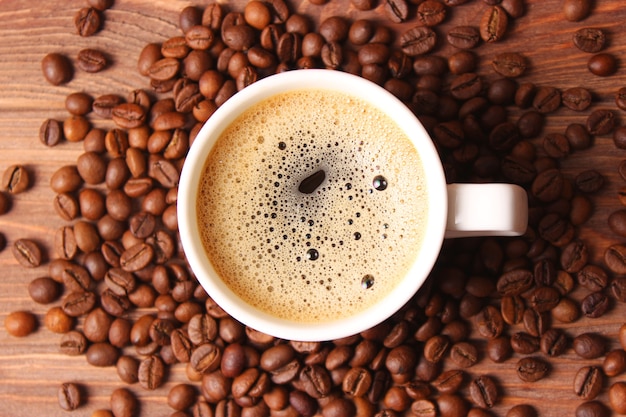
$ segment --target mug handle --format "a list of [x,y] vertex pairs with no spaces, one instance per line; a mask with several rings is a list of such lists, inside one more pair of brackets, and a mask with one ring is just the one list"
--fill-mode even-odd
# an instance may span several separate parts
[[447,184],[448,203],[447,224],[444,238],[450,238],[484,236],[519,236],[526,232],[528,220],[528,198],[525,190],[521,187],[513,184],[489,183],[485,184]]

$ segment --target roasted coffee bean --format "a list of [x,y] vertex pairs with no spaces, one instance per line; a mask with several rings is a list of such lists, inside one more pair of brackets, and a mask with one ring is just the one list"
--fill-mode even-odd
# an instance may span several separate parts
[[605,314],[609,307],[610,300],[608,296],[602,292],[598,291],[587,295],[581,302],[581,310],[583,314],[587,317],[592,318],[596,318],[601,316]]
[[526,355],[535,352],[539,350],[539,338],[524,332],[515,332],[511,337],[510,341],[512,349],[517,353]]
[[79,69],[89,73],[96,73],[105,69],[108,65],[108,60],[106,55],[102,51],[95,49],[89,48],[78,51],[76,63]]
[[75,356],[83,354],[86,350],[88,345],[88,341],[84,334],[78,331],[69,331],[61,336],[60,347],[60,352],[69,356]]
[[155,355],[151,355],[141,361],[138,370],[138,381],[142,388],[149,390],[154,390],[160,387],[164,383],[165,375],[165,366],[161,358]]
[[560,257],[560,263],[564,270],[569,273],[577,273],[586,266],[589,257],[587,245],[583,241],[576,240],[567,245],[563,250]]
[[543,202],[551,202],[559,198],[563,189],[565,180],[562,173],[556,169],[548,169],[538,174],[532,184],[531,189],[533,195]]
[[450,86],[450,92],[454,98],[461,100],[466,100],[476,96],[482,89],[483,84],[480,75],[473,73],[465,73],[454,78]]
[[449,30],[447,34],[447,41],[452,45],[457,48],[462,49],[471,49],[478,45],[480,41],[480,33],[477,27],[471,26],[458,26]]
[[548,363],[537,357],[524,357],[517,362],[516,367],[517,374],[520,379],[525,382],[535,382],[545,377],[549,372],[550,368]]
[[117,388],[111,393],[110,402],[110,407],[112,412],[115,417],[131,417],[137,414],[139,407],[139,402],[133,393],[129,390],[125,388]]
[[92,111],[92,104],[93,100],[91,96],[85,93],[81,92],[77,92],[67,95],[65,101],[65,107],[68,112],[74,115],[84,115]]
[[575,417],[608,417],[610,414],[608,407],[602,403],[598,401],[594,400],[585,402],[578,405],[575,411]]
[[456,394],[443,394],[436,398],[437,407],[439,411],[439,415],[443,417],[454,417],[463,416],[467,415],[469,408],[468,404],[460,395]]
[[148,265],[152,260],[154,256],[154,249],[146,243],[138,243],[123,252],[120,257],[120,265],[123,270],[130,272],[139,271]]
[[141,105],[133,103],[121,103],[111,109],[111,116],[116,125],[125,129],[129,129],[138,127],[144,124],[146,120],[146,114],[145,110]]
[[504,326],[504,322],[500,313],[496,307],[488,305],[483,308],[479,313],[474,316],[474,321],[477,326],[478,332],[485,337],[490,338],[498,337],[502,333]]
[[492,66],[496,72],[505,77],[514,78],[523,75],[527,67],[527,63],[525,57],[518,53],[506,52],[496,55],[492,62]]
[[554,111],[560,107],[561,103],[561,92],[554,87],[545,86],[541,86],[543,87],[538,87],[533,99],[532,104],[535,109],[541,113],[550,113]]
[[65,56],[59,53],[50,53],[45,55],[41,62],[41,67],[44,78],[51,84],[56,86],[57,85],[65,84],[71,80],[73,76],[73,69],[70,60]]
[[485,11],[481,19],[480,26],[480,35],[483,40],[484,41],[489,43],[498,41],[503,38],[507,30],[508,24],[508,18],[506,12],[499,6],[492,6]]
[[591,10],[591,0],[564,0],[563,5],[563,12],[565,19],[572,22],[576,22],[582,20],[588,16]]
[[586,110],[590,106],[592,99],[591,93],[587,89],[580,87],[573,87],[563,91],[561,95],[562,101],[563,104],[570,109],[576,111],[581,111]]
[[496,288],[499,294],[503,296],[511,296],[520,295],[531,287],[533,283],[534,277],[532,271],[521,269],[517,269],[505,273],[500,276],[496,284]]
[[[395,23],[401,23],[407,20],[409,12],[409,3],[405,0],[386,0],[384,3],[384,11],[389,20]],[[419,12],[418,13],[418,19],[420,19]]]
[[538,287],[533,290],[530,295],[528,301],[530,306],[540,313],[548,311],[555,307],[558,303],[560,299],[560,295],[558,291],[551,287]]
[[2,183],[1,185],[2,189],[12,194],[18,194],[27,190],[30,185],[29,175],[27,169],[23,165],[18,164],[12,165],[6,168],[2,176]]
[[340,42],[344,41],[347,37],[349,32],[350,26],[348,20],[340,16],[330,16],[322,21],[318,27],[318,31],[324,38],[328,43],[333,42]]
[[[418,5],[417,12],[417,20],[421,23],[426,26],[435,26],[439,24],[445,20],[446,16],[446,8],[443,4],[438,1],[432,0],[426,0]],[[396,7],[396,9],[400,10],[400,7]],[[405,20],[406,16],[402,19]],[[395,14],[397,17],[398,13]]]
[[608,224],[611,231],[616,234],[622,236],[626,236],[626,210],[617,210],[610,214],[608,220]]
[[606,38],[602,29],[596,28],[581,28],[576,31],[573,37],[573,42],[575,46],[583,52],[594,53],[600,52],[605,47]]
[[570,145],[567,139],[564,134],[558,133],[550,133],[545,136],[544,137],[542,145],[544,150],[548,156],[555,158],[563,158],[570,154]]
[[469,389],[471,400],[478,406],[484,408],[492,408],[498,401],[499,397],[497,385],[493,378],[484,375],[478,377],[470,382]]
[[492,361],[496,363],[500,363],[504,361],[510,357],[512,350],[509,338],[506,336],[500,336],[493,339],[488,340],[486,348],[486,354]]
[[602,365],[602,369],[605,375],[609,377],[613,377],[622,374],[626,369],[626,352],[622,349],[614,349],[607,353],[603,361]]
[[111,94],[105,94],[94,99],[92,106],[92,111],[98,116],[102,118],[111,119],[112,109],[123,102],[123,98],[117,95]]
[[588,401],[594,399],[599,394],[603,387],[603,380],[604,380],[602,371],[599,367],[593,366],[584,366],[576,373],[573,384],[574,392],[580,399]]
[[57,120],[53,119],[46,119],[40,127],[39,134],[40,141],[47,146],[55,146],[63,140],[63,132],[61,123]]
[[101,18],[99,10],[92,7],[86,7],[81,9],[74,15],[74,24],[76,28],[78,34],[83,37],[93,36],[100,28],[101,24]]
[[71,382],[62,383],[59,387],[57,394],[59,406],[64,410],[69,411],[75,410],[81,406],[83,401],[82,398],[81,388],[76,384]]
[[106,367],[115,365],[117,361],[119,356],[119,352],[117,348],[108,343],[102,342],[91,344],[87,349],[85,356],[88,363],[93,366],[102,367]]
[[547,312],[540,313],[530,307],[524,311],[523,318],[523,322],[526,332],[530,335],[534,337],[540,337],[549,327],[549,320]]
[[604,260],[607,267],[613,272],[620,274],[626,274],[626,246],[619,244],[615,244],[608,247],[605,251],[604,256]]
[[58,299],[61,292],[61,288],[56,281],[49,277],[40,277],[32,280],[28,286],[28,292],[32,300],[41,304],[48,304]]
[[469,342],[458,342],[451,346],[450,351],[450,359],[458,366],[465,368],[471,367],[477,363],[479,359],[479,355],[478,350],[475,345]]
[[613,130],[616,122],[614,113],[610,110],[606,109],[600,109],[592,112],[588,117],[586,123],[586,127],[588,132],[592,135],[606,135],[611,134]]
[[26,311],[14,311],[7,315],[4,321],[4,326],[6,330],[11,336],[18,337],[23,337],[27,336],[35,331],[37,327],[37,320],[34,314]]
[[569,142],[572,149],[579,150],[583,150],[589,148],[591,145],[592,140],[591,136],[584,125],[577,123],[573,123],[568,126],[565,132],[565,136],[566,136]]
[[12,246],[12,252],[14,257],[18,262],[21,265],[28,268],[34,268],[39,266],[42,261],[43,255],[39,246],[35,241],[28,239],[17,239]]
[[602,336],[596,333],[586,332],[588,333],[583,333],[577,336],[573,339],[573,347],[576,354],[582,358],[587,359],[593,359],[604,355],[606,348],[606,341]]
[[587,288],[592,291],[600,291],[608,286],[608,276],[606,272],[601,267],[594,265],[585,265],[577,274],[577,279],[579,284]]
[[465,372],[461,370],[449,370],[443,372],[431,383],[433,387],[435,387],[439,393],[453,393],[458,391],[458,390],[465,381]]
[[540,343],[540,350],[545,354],[552,357],[559,356],[565,352],[569,344],[567,337],[563,331],[559,329],[553,328],[546,330],[542,336],[541,334]]
[[401,35],[400,40],[400,45],[403,52],[407,55],[412,57],[425,54],[433,49],[437,42],[437,34],[431,29],[424,26],[417,26],[408,30]]
[[590,72],[595,75],[604,77],[612,75],[617,71],[618,67],[618,63],[614,55],[606,53],[599,53],[592,56],[588,61],[587,66]]

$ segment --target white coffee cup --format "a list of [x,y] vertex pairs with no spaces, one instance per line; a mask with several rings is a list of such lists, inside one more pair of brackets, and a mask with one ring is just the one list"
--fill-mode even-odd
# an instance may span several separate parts
[[[455,184],[447,185],[439,156],[428,134],[416,117],[404,104],[383,88],[360,77],[337,71],[325,70],[297,70],[267,77],[238,92],[219,108],[205,124],[196,137],[184,163],[178,191],[178,221],[181,240],[186,257],[193,272],[210,297],[231,316],[251,328],[284,339],[310,341],[332,340],[358,333],[383,321],[395,313],[411,299],[429,275],[439,254],[444,238],[476,236],[510,236],[521,235],[526,231],[528,204],[525,189],[509,184]],[[347,94],[366,101],[389,115],[410,138],[419,153],[426,175],[426,187],[429,192],[429,215],[421,249],[405,277],[384,299],[363,311],[350,317],[316,323],[303,323],[279,318],[259,310],[244,301],[226,285],[207,257],[199,232],[196,201],[201,173],[211,149],[226,127],[251,106],[274,95],[303,88],[328,89]]]

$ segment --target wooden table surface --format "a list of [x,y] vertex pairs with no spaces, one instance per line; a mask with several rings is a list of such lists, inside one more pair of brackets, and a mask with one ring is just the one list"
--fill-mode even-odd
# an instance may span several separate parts
[[[10,213],[0,216],[0,231],[5,234],[9,245],[21,237],[37,239],[52,257],[52,243],[55,230],[64,223],[52,210],[53,193],[49,187],[50,176],[60,166],[73,163],[82,151],[81,143],[67,143],[48,149],[38,139],[39,126],[45,118],[65,119],[64,98],[69,92],[84,91],[96,96],[106,93],[125,94],[135,88],[148,88],[147,79],[136,72],[136,61],[141,48],[149,42],[159,42],[178,34],[178,11],[190,4],[205,5],[205,1],[145,0],[116,0],[113,8],[105,12],[105,25],[96,36],[82,38],[74,33],[73,16],[85,1],[48,0],[43,2],[28,0],[1,0],[0,5],[0,171],[13,164],[24,164],[31,175],[33,186],[26,192],[14,196]],[[503,41],[479,48],[480,62],[479,72],[489,80],[496,77],[488,65],[494,54],[503,51],[516,51],[525,55],[532,65],[521,81],[532,81],[539,85],[553,85],[562,90],[570,87],[585,86],[594,92],[594,102],[590,110],[580,114],[564,108],[548,116],[545,132],[563,132],[570,122],[584,123],[589,111],[598,108],[613,109],[621,122],[623,115],[613,102],[615,91],[626,84],[626,11],[621,1],[596,0],[590,17],[575,24],[563,19],[561,0],[526,0],[526,14],[511,25]],[[67,415],[89,416],[94,409],[107,408],[110,391],[123,385],[113,368],[96,368],[87,364],[84,357],[67,357],[58,352],[59,335],[51,333],[41,325],[38,331],[25,338],[10,337],[0,326],[0,416]],[[542,416],[572,416],[579,402],[572,390],[573,375],[583,364],[600,364],[602,359],[582,361],[569,349],[565,355],[554,361],[551,376],[535,383],[522,383],[513,371],[514,358],[497,365],[486,358],[470,370],[472,375],[490,374],[501,382],[502,398],[493,411],[502,417],[511,406],[521,403],[532,403]],[[620,207],[616,191],[625,185],[617,173],[618,163],[626,156],[626,152],[614,147],[611,137],[597,137],[591,149],[574,153],[561,163],[569,176],[591,167],[600,170],[607,180],[605,187],[592,197],[596,209],[592,217],[577,233],[590,246],[591,262],[601,264],[604,248],[622,240],[608,230],[606,219],[610,212]],[[48,307],[36,304],[28,297],[27,286],[31,279],[48,274],[46,265],[31,270],[20,267],[7,248],[0,253],[0,323],[11,310],[33,310],[40,322]],[[51,86],[42,77],[40,62],[45,53],[56,51],[72,57],[86,46],[108,51],[113,60],[111,67],[96,75],[76,71],[73,81],[63,86]],[[589,55],[577,50],[571,43],[572,32],[583,26],[604,28],[610,40],[606,50],[620,59],[620,70],[611,77],[596,77],[585,68]],[[595,319],[582,318],[572,324],[560,325],[572,336],[589,331],[599,332],[611,340],[611,348],[617,348],[616,334],[626,315],[626,305],[615,303],[608,315]],[[137,386],[130,387],[142,401],[141,416],[168,416],[172,411],[165,402],[168,389],[177,383],[186,381],[184,366],[173,366],[167,383],[160,389],[148,392]],[[353,19],[364,17],[388,23],[380,11],[360,12],[348,6],[348,0],[332,1],[324,6],[316,6],[305,0],[291,2],[292,10],[308,15],[315,21],[337,13]],[[69,415],[58,407],[56,393],[59,383],[72,380],[87,386],[88,402]],[[469,24],[477,26],[485,4],[480,0],[473,0],[469,4],[452,9],[445,25]],[[240,10],[245,0],[228,2],[231,9]],[[447,57],[453,50],[443,46],[437,53]],[[607,388],[598,398],[608,404]],[[625,374],[610,379],[609,383],[626,379]],[[586,293],[580,288],[573,296],[579,298]],[[520,110],[510,109],[513,121]],[[404,23],[398,30],[410,27],[413,23]],[[113,127],[105,122],[98,122],[103,127]]]

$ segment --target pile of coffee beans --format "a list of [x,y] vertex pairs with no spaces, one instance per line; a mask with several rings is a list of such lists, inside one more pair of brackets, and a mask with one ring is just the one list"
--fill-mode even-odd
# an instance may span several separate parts
[[[626,325],[619,329],[620,349],[609,350],[606,338],[598,333],[569,334],[567,325],[582,317],[601,318],[616,302],[626,302],[626,245],[616,244],[606,250],[603,264],[591,264],[588,246],[576,230],[593,215],[593,196],[605,183],[602,173],[592,169],[570,176],[559,167],[563,158],[591,147],[596,136],[612,136],[617,148],[626,148],[625,129],[617,126],[616,109],[595,109],[561,133],[542,134],[547,120],[559,107],[583,113],[592,105],[594,93],[584,88],[565,88],[516,81],[532,64],[517,50],[495,55],[491,67],[501,77],[493,80],[478,71],[478,52],[506,38],[514,21],[526,13],[524,0],[386,0],[350,0],[355,10],[381,12],[378,20],[329,16],[317,24],[283,0],[251,0],[238,11],[223,3],[184,7],[179,16],[180,35],[143,47],[136,66],[147,82],[131,92],[113,92],[95,97],[83,91],[66,96],[66,120],[45,119],[40,130],[41,143],[52,147],[64,141],[82,143],[85,152],[73,164],[60,167],[50,179],[56,213],[67,223],[56,231],[53,254],[45,254],[34,240],[20,239],[11,247],[16,260],[26,268],[47,264],[49,276],[33,280],[27,289],[34,302],[51,305],[42,322],[46,330],[60,334],[59,350],[66,355],[84,355],[90,365],[116,367],[122,387],[112,391],[109,410],[96,410],[91,416],[137,416],[141,408],[131,383],[152,391],[167,382],[170,366],[184,364],[188,381],[171,387],[167,400],[172,416],[399,416],[488,417],[507,394],[492,375],[476,375],[471,368],[483,359],[511,368],[528,388],[552,372],[551,360],[571,350],[582,360],[604,358],[601,366],[582,365],[571,383],[571,400],[579,403],[575,416],[610,416],[611,410],[596,399],[605,392],[615,413],[626,413],[626,383],[615,380],[626,371]],[[327,342],[283,341],[246,327],[227,315],[200,287],[186,265],[177,237],[176,198],[179,175],[187,151],[202,124],[237,91],[272,73],[306,68],[326,68],[354,73],[381,85],[406,103],[429,131],[440,152],[449,182],[512,182],[526,188],[531,206],[528,232],[520,238],[474,238],[446,242],[431,277],[410,303],[388,320],[360,334]],[[74,61],[53,52],[42,59],[43,75],[53,86],[71,81],[74,66],[91,74],[108,67],[108,55],[86,48]],[[605,29],[581,27],[572,32],[573,45],[592,56],[587,63],[592,75],[614,75],[620,62],[605,52]],[[89,1],[89,6],[77,12],[74,23],[79,36],[92,36],[103,30],[103,11],[112,5],[107,1]],[[90,402],[79,382],[64,382],[58,389],[60,407],[70,411]],[[8,316],[4,325],[13,336],[26,336],[37,328],[35,315],[21,310]],[[16,165],[3,174],[3,186],[9,194],[28,190],[28,170]],[[591,0],[565,0],[561,12],[566,20],[579,22],[592,12]],[[453,25],[467,3],[482,5],[478,25]],[[626,236],[626,213],[620,209],[607,220],[615,235]],[[506,417],[538,416],[542,411],[525,403],[506,409]],[[626,110],[626,92],[620,88],[615,97],[616,108]],[[1,193],[0,212],[9,210],[9,195]],[[455,49],[448,57],[440,54],[443,42]],[[402,24],[403,32],[396,35],[386,23]],[[105,120],[109,129],[93,127],[93,119]],[[626,181],[625,162],[618,168]],[[452,27],[444,34],[442,21]],[[619,200],[626,201],[626,187]]]

